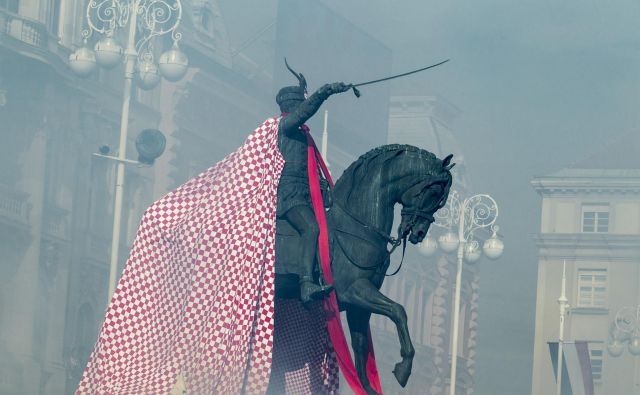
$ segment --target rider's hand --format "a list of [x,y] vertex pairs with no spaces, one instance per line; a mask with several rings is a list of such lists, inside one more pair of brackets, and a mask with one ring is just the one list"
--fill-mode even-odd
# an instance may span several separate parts
[[324,93],[328,95],[331,95],[344,92],[347,91],[352,88],[352,84],[346,84],[342,82],[338,82],[336,83],[326,84],[321,87],[320,90]]

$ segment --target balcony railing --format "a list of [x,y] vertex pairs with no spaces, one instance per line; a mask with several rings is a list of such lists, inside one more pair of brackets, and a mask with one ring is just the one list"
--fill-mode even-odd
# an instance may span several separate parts
[[49,205],[46,209],[44,218],[43,229],[49,235],[65,240],[69,239],[69,223],[68,225],[69,214],[68,210],[63,209],[52,205]]
[[39,21],[28,18],[8,11],[0,8],[0,43],[18,50],[21,52],[28,52],[35,57],[53,66],[60,72],[65,72],[70,71],[67,66],[67,59],[71,50],[59,42],[59,38],[51,34],[47,25]]
[[28,200],[29,195],[27,193],[21,192],[6,186],[0,184],[0,220],[2,220],[27,226],[29,225],[29,217],[30,207]]
[[0,33],[14,38],[24,43],[41,48],[47,48],[48,44],[49,34],[45,25],[40,22],[29,19],[7,11],[0,9]]

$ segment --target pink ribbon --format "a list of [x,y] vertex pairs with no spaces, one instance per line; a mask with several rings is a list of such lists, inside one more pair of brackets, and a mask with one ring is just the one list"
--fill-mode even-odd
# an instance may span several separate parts
[[[330,261],[328,236],[324,206],[319,181],[318,164],[332,188],[334,185],[325,163],[306,125],[301,127],[306,136],[308,147],[308,171],[311,199],[319,229],[318,245],[320,260],[325,282],[329,284],[333,284]],[[326,314],[328,331],[335,350],[340,368],[348,384],[357,395],[367,395],[359,380],[341,324],[341,319],[335,292],[333,292],[322,302]],[[375,360],[371,335],[369,330],[369,351],[366,366],[367,376],[373,389],[382,394],[380,382]]]

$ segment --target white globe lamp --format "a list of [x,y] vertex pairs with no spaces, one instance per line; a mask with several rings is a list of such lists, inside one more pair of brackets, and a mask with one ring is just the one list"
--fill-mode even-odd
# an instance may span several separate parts
[[624,347],[623,343],[619,340],[617,339],[612,340],[607,346],[607,349],[610,355],[614,357],[618,357],[621,356],[624,351]]
[[183,52],[179,50],[178,46],[175,43],[171,49],[162,53],[159,59],[159,68],[162,75],[165,78],[169,81],[174,82],[179,81],[186,74],[188,66],[188,58]]
[[633,337],[630,343],[628,348],[630,353],[635,356],[639,356],[640,354],[640,338],[636,336],[634,337]]
[[142,89],[147,90],[153,89],[159,83],[161,78],[159,72],[157,65],[151,61],[145,60],[139,62],[137,66],[137,83]]
[[111,37],[106,37],[96,43],[94,47],[95,55],[97,61],[99,65],[108,69],[115,67],[119,63],[121,62],[123,54],[123,48],[119,45],[117,41]]
[[449,253],[456,251],[460,242],[458,236],[453,232],[450,231],[442,235],[438,238],[438,243],[441,249],[446,252]]
[[482,253],[480,249],[479,244],[476,240],[472,240],[466,243],[464,249],[464,256],[465,260],[469,263],[474,263],[478,261],[481,257]]
[[495,229],[492,236],[486,240],[483,246],[483,251],[485,255],[489,258],[493,260],[498,259],[502,254],[504,250],[504,243],[498,238],[497,233],[497,229]]
[[81,47],[69,56],[69,65],[73,72],[77,75],[81,77],[86,77],[92,73],[96,68],[96,60],[95,53],[90,49],[85,47]]
[[431,257],[432,256],[436,253],[438,246],[438,244],[436,240],[428,235],[421,243],[419,243],[418,247],[421,254],[427,257]]

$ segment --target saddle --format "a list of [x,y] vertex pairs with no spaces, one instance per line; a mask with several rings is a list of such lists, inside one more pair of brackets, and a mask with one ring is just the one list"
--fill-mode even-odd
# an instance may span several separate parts
[[[389,239],[359,222],[340,205],[335,203],[326,213],[327,225],[327,230],[329,238],[330,258],[333,266],[334,258],[341,258],[364,270],[384,270],[389,263],[389,257],[387,246]],[[276,219],[276,274],[281,275],[299,275],[297,262],[296,260],[299,253],[300,235],[286,219]],[[316,257],[316,269],[319,275],[319,261]]]

